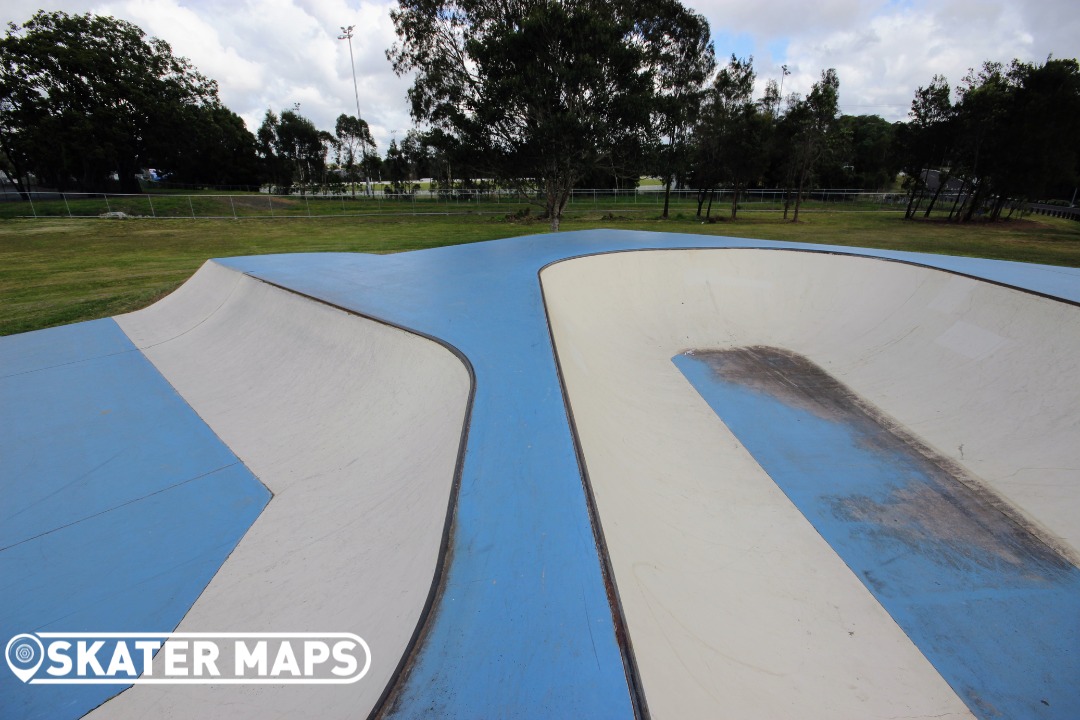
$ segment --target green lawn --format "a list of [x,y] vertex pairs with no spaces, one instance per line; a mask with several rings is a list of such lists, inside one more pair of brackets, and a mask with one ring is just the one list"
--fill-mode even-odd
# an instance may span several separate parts
[[[208,258],[284,252],[347,251],[385,253],[547,232],[544,222],[514,222],[501,215],[459,216],[304,218],[269,220],[118,220],[76,219],[0,220],[0,336],[116,314],[144,307],[175,289]],[[960,226],[930,221],[905,222],[898,213],[807,213],[799,224],[786,223],[775,213],[744,213],[739,220],[703,224],[688,210],[666,222],[640,212],[623,215],[597,212],[573,215],[563,223],[563,230],[605,227],[709,234],[895,249],[1003,259],[1080,267],[1080,223],[1049,218]]]

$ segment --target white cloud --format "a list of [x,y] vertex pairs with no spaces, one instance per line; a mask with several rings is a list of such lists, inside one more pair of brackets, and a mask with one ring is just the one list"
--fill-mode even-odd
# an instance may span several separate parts
[[[371,125],[376,140],[384,150],[394,129],[403,134],[411,126],[406,99],[409,79],[396,77],[383,53],[395,39],[389,2],[330,0],[247,0],[243,2],[215,2],[211,0],[107,0],[103,2],[63,0],[53,3],[51,8],[73,13],[91,12],[125,19],[141,27],[147,34],[167,40],[176,54],[188,57],[199,71],[218,82],[223,103],[243,118],[251,131],[256,130],[268,108],[280,113],[300,102],[300,112],[321,128],[332,131],[337,115],[357,112],[348,44],[338,38],[341,26],[355,25],[353,43],[361,114]],[[37,0],[10,0],[0,12],[0,21],[21,23],[30,18],[39,6]]]
[[[895,2],[861,2],[857,0],[829,0],[823,4],[801,4],[786,0],[765,3],[766,12],[751,4],[697,0],[690,3],[708,18],[712,27],[731,33],[754,33],[760,90],[767,79],[779,79],[781,63],[786,63],[793,74],[785,80],[784,90],[806,94],[825,68],[836,68],[841,82],[840,107],[847,114],[878,114],[891,120],[905,118],[916,87],[927,85],[935,74],[944,74],[955,88],[969,68],[978,67],[985,61],[1043,61],[1051,53],[1058,57],[1076,57],[1080,51],[1080,18],[1068,1],[1052,0],[1036,4],[1006,0],[918,0]],[[776,57],[768,49],[776,45],[785,51]],[[729,53],[722,47],[716,47],[721,59]]]

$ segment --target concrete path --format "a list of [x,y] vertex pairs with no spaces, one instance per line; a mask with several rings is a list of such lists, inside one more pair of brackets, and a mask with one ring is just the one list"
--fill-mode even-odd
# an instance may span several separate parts
[[[275,496],[187,613],[180,630],[348,631],[364,636],[373,648],[372,674],[351,688],[135,687],[99,708],[102,716],[273,716],[590,717],[892,717],[897,715],[992,716],[916,643],[748,450],[670,362],[682,351],[767,345],[807,356],[968,475],[1042,546],[1073,562],[1080,537],[1075,434],[1080,422],[1076,385],[1080,271],[991,261],[697,236],[595,231],[532,237],[386,256],[330,254],[237,258],[212,262],[173,297],[116,322],[184,401]],[[33,365],[34,352],[17,337],[0,340],[6,375]],[[10,423],[44,392],[40,388],[1,408]],[[41,594],[63,588],[63,580],[29,568]],[[4,601],[0,613],[15,632],[34,631]],[[33,475],[14,471],[4,458],[5,487],[22,488]],[[60,347],[85,326],[70,326],[39,345]],[[1040,701],[1030,717],[1062,717]],[[92,574],[113,557],[108,549],[85,569]],[[69,718],[93,706],[74,704]]]

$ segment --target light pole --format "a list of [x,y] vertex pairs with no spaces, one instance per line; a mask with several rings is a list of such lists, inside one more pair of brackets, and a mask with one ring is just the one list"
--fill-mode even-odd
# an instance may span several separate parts
[[[341,26],[342,35],[338,36],[339,40],[348,40],[350,55],[350,65],[352,73],[354,88],[354,95],[356,104],[357,120],[361,121],[357,82],[356,78],[355,65],[351,41],[353,34],[354,24],[347,27]],[[366,153],[366,140],[361,133],[360,141],[362,157],[361,162],[363,166]],[[365,190],[366,194],[371,195],[370,178],[364,172],[366,177]],[[362,133],[363,132],[363,126],[359,126]]]
[[783,88],[784,80],[790,73],[788,67],[785,63],[782,67],[782,76],[779,91],[779,95],[777,109],[777,115],[778,115],[780,103],[782,102],[782,92]]

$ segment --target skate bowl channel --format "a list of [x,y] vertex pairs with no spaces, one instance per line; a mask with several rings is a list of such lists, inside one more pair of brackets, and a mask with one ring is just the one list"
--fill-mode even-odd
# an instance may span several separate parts
[[24,632],[355,633],[370,647],[370,670],[349,684],[33,684],[0,667],[2,717],[445,717],[1076,718],[1080,708],[1080,270],[911,253],[658,233],[586,230],[381,256],[339,253],[242,257],[208,261],[184,286],[157,304],[128,315],[0,339],[0,579],[0,642]]

